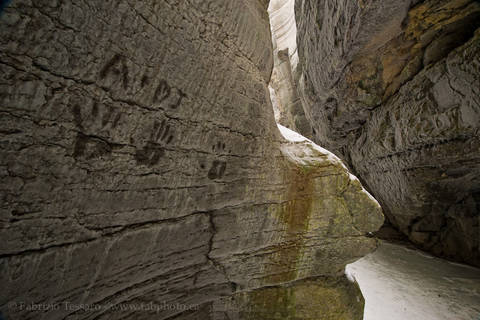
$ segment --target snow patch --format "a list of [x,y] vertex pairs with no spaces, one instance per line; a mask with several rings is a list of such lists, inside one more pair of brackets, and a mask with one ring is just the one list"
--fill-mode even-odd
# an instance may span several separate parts
[[294,131],[283,126],[277,123],[277,126],[284,137],[286,139],[292,142],[310,141],[310,140]]
[[357,283],[357,282],[354,275],[352,274],[354,273],[348,272],[349,273],[345,272],[345,274],[348,280],[353,283]]
[[382,242],[377,250],[354,263],[346,266],[346,276],[355,279],[359,285],[365,300],[364,320],[402,320],[406,319],[431,320],[465,320],[480,319],[480,269],[443,260],[417,250],[407,249],[403,246]]
[[[291,142],[306,142],[310,145],[316,150],[325,155],[331,163],[339,164],[343,167],[348,171],[347,167],[343,163],[338,157],[331,152],[319,146],[312,141],[303,136],[298,133],[279,124],[277,124],[280,131],[285,139]],[[358,179],[354,176],[349,173],[351,179]]]

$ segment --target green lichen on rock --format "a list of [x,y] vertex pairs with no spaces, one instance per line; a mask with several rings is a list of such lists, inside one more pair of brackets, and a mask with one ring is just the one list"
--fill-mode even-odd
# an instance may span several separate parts
[[[297,319],[361,319],[363,311],[363,299],[356,285],[348,282],[344,277],[345,266],[376,249],[376,241],[365,234],[376,231],[384,223],[381,209],[374,199],[370,197],[337,157],[287,128],[279,126],[281,132],[289,141],[278,142],[280,151],[275,157],[276,164],[280,169],[272,174],[261,177],[272,182],[268,207],[263,210],[253,211],[239,219],[230,219],[229,215],[218,216],[215,223],[228,219],[229,223],[244,224],[249,231],[238,235],[240,239],[260,235],[263,245],[251,253],[237,252],[225,269],[229,280],[236,283],[236,293],[214,304],[214,319]],[[252,230],[250,220],[264,218],[263,226]],[[222,263],[222,258],[228,251],[215,250],[212,256]],[[219,230],[217,237],[222,240],[228,233]],[[358,207],[349,201],[360,201]],[[235,245],[228,252],[238,249]],[[233,231],[229,228],[228,236]]]
[[365,191],[358,180],[349,174],[345,166],[335,157],[308,141],[298,141],[284,144],[281,149],[285,157],[285,167],[283,179],[286,189],[286,199],[276,210],[269,212],[274,216],[283,232],[283,238],[274,247],[263,269],[264,274],[261,288],[241,293],[234,299],[241,319],[361,319],[363,314],[363,299],[357,285],[347,281],[343,275],[345,265],[374,250],[376,246],[375,241],[366,237],[367,233],[378,229],[383,221],[380,206]]
[[364,301],[363,297],[357,284],[348,281],[345,277],[339,278],[334,278],[325,277],[321,278],[304,280],[282,286],[265,288],[248,293],[239,294],[236,298],[237,305],[240,311],[240,318],[244,320],[278,319],[287,320],[344,320],[363,319]]

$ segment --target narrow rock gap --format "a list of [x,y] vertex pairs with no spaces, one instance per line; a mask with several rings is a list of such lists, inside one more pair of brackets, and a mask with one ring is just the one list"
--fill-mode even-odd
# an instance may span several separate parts
[[308,121],[305,115],[295,82],[297,77],[298,56],[296,38],[297,31],[294,10],[295,0],[271,0],[268,9],[272,36],[273,54],[274,65],[269,86],[276,122],[292,130],[297,132],[310,139],[313,137],[313,130]]
[[[346,273],[350,280],[358,283],[365,299],[364,320],[394,319],[420,319],[424,320],[449,319],[469,319],[473,316],[480,316],[480,308],[477,303],[480,299],[480,269],[447,261],[433,256],[414,248],[410,241],[386,220],[386,224],[373,236],[378,239],[379,247],[377,251],[347,266]],[[298,66],[296,35],[297,30],[294,10],[295,0],[271,0],[268,10],[272,35],[274,63],[269,89],[276,122],[312,140],[316,133],[305,114],[300,97],[302,93],[297,91],[298,78],[295,74]],[[360,178],[361,183],[365,184],[364,179]]]

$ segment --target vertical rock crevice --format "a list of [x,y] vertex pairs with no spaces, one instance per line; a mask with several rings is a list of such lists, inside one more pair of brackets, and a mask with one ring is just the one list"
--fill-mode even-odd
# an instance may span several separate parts
[[295,0],[271,0],[268,8],[273,46],[273,58],[274,64],[270,83],[273,106],[276,113],[276,122],[281,124],[299,133],[308,138],[312,138],[312,129],[304,112],[297,90],[296,78],[298,77],[298,57],[296,41],[296,35],[297,31],[294,10]]

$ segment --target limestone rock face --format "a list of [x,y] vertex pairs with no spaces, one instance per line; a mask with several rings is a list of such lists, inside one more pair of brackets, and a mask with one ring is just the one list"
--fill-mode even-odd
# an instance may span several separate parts
[[[271,295],[266,286],[283,287],[279,294],[307,295],[316,285],[325,297],[341,296],[345,303],[356,302],[352,314],[359,319],[363,301],[343,282],[344,265],[375,249],[375,241],[365,235],[379,228],[383,219],[379,206],[349,174],[341,162],[302,137],[286,142],[275,124],[268,88],[273,62],[266,0],[138,1],[95,1],[91,2],[15,0],[0,16],[0,163],[1,187],[0,238],[0,310],[7,319],[225,319],[230,311],[225,301],[236,296],[255,296],[244,301],[261,301]],[[302,302],[294,319],[311,319]],[[287,307],[290,311],[298,305],[291,301]],[[225,306],[225,312],[217,312],[215,306]]]
[[480,265],[479,193],[480,151],[479,147],[480,107],[479,35],[480,19],[480,2],[467,0],[417,1],[356,1],[334,0],[320,2],[311,0],[297,0],[295,9],[298,26],[299,78],[297,83],[306,115],[310,120],[315,132],[314,140],[342,157],[380,202],[390,222],[420,246],[437,254],[458,260]]

